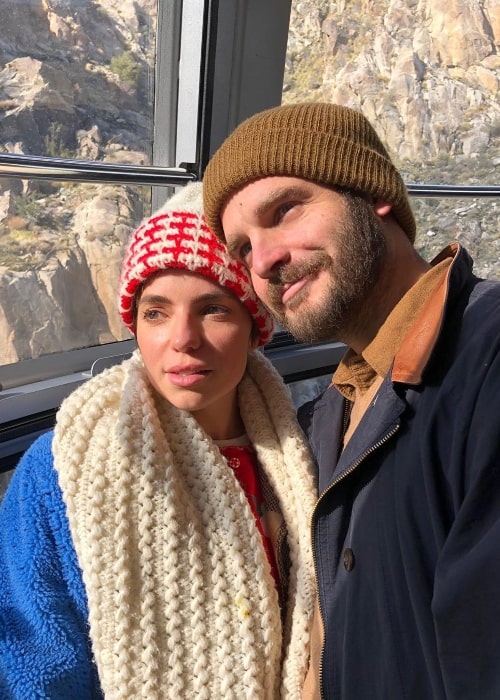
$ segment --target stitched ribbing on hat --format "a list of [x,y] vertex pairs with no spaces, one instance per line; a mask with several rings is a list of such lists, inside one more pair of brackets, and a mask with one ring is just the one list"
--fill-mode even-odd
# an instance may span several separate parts
[[[217,449],[190,415],[153,398],[138,356],[90,380],[65,401],[59,413],[53,444],[55,461],[87,593],[92,646],[106,699],[197,697],[298,698],[308,659],[308,631],[314,596],[313,570],[309,539],[309,518],[314,502],[310,457],[294,421],[293,406],[275,370],[260,353],[252,353],[239,394],[249,408],[244,418],[247,431],[256,444],[259,458],[280,502],[288,530],[292,566],[288,608],[283,641],[277,596],[268,561],[244,492]],[[282,651],[284,655],[281,684],[278,676]]]
[[225,240],[220,213],[232,195],[246,184],[262,177],[273,176],[287,176],[301,178],[327,186],[342,186],[392,203],[392,212],[411,241],[415,239],[415,221],[404,182],[391,160],[387,151],[370,122],[359,112],[348,107],[327,103],[305,103],[275,107],[253,115],[238,125],[211,158],[204,173],[203,190],[205,215],[209,226],[220,239]]

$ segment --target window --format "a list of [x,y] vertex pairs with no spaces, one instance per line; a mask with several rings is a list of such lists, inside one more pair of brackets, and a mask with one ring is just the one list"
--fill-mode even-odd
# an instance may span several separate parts
[[[154,0],[126,3],[86,0],[37,4],[21,0],[12,0],[1,9],[0,91],[0,152],[2,177],[0,181],[0,382],[4,391],[30,380],[58,376],[63,368],[56,355],[89,348],[84,361],[88,369],[94,357],[91,348],[131,338],[120,324],[116,309],[116,292],[124,244],[137,223],[167,196],[166,184],[174,185],[195,177],[185,169],[176,170],[177,159],[195,161],[201,38],[196,36],[181,69],[185,84],[195,86],[196,92],[178,89],[179,37],[183,21],[192,35],[201,32],[202,16],[192,21],[201,2],[157,4]],[[178,103],[183,106],[183,143],[175,124]],[[158,94],[155,85],[162,84],[167,91]],[[78,354],[74,354],[74,370],[79,370]]]

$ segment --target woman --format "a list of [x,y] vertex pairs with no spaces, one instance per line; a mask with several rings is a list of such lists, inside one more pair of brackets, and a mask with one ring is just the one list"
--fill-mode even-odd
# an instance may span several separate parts
[[34,443],[17,468],[0,510],[0,698],[176,698],[299,698],[308,660],[309,627],[314,595],[313,567],[309,541],[309,521],[314,501],[311,461],[287,392],[278,374],[256,347],[265,343],[273,332],[270,316],[255,296],[243,265],[231,259],[207,227],[201,212],[201,184],[189,184],[132,234],[123,264],[120,286],[120,314],[137,339],[138,349],[130,359],[86,382],[65,400],[58,413],[55,430]]

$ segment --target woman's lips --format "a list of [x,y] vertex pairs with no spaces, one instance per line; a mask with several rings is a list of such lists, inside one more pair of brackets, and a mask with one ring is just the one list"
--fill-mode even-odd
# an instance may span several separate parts
[[171,383],[176,386],[181,387],[192,387],[205,379],[211,370],[198,367],[194,368],[173,368],[167,371],[166,373]]

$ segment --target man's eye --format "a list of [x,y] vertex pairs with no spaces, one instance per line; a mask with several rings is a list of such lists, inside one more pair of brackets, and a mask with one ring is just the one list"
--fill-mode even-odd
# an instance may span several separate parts
[[288,202],[281,205],[280,206],[278,210],[278,218],[280,219],[284,216],[285,216],[287,212],[291,210],[294,206],[294,202]]
[[240,247],[239,254],[240,258],[244,261],[246,261],[252,250],[250,242],[246,242]]

